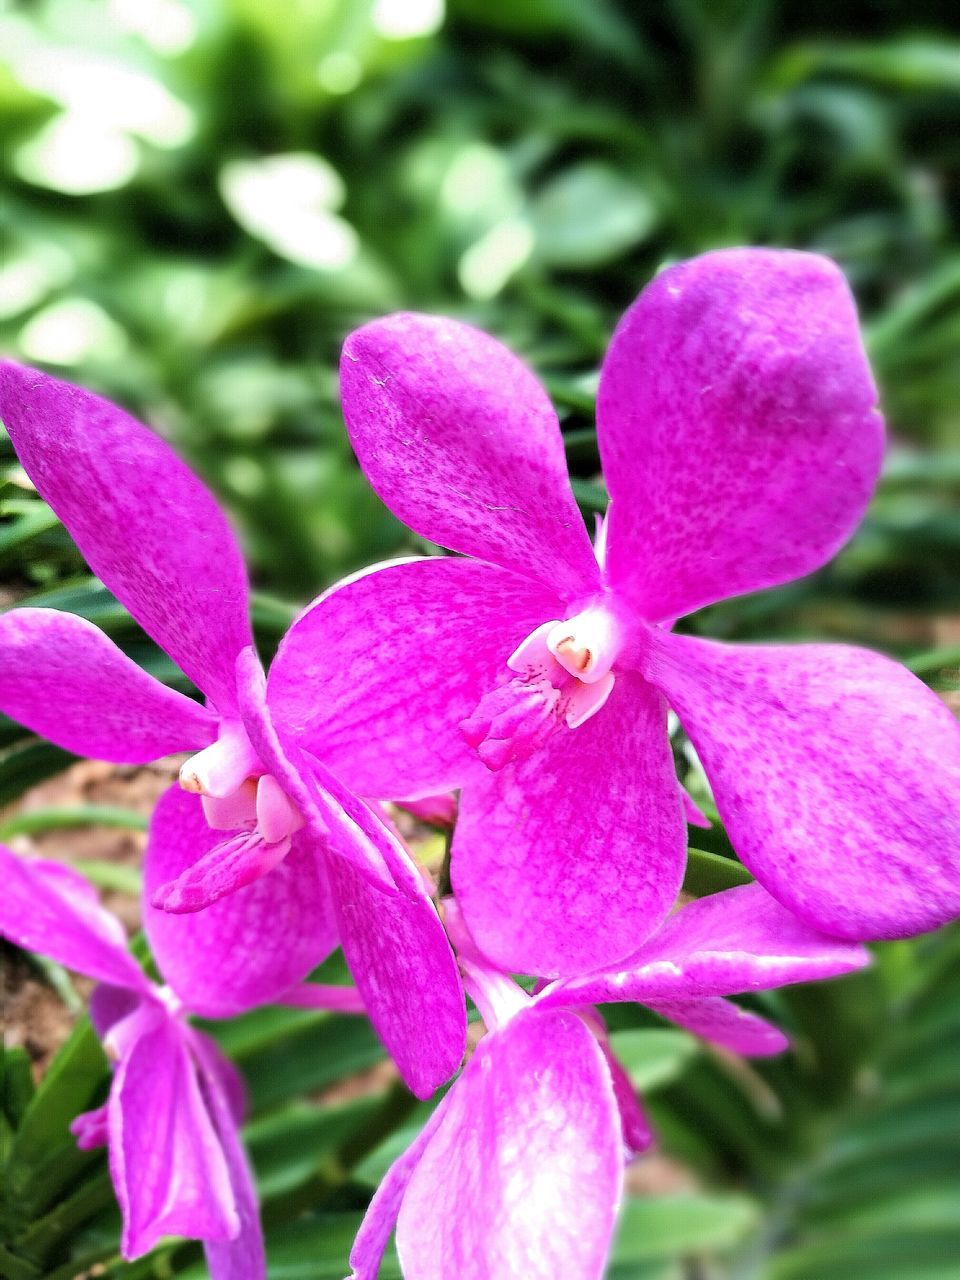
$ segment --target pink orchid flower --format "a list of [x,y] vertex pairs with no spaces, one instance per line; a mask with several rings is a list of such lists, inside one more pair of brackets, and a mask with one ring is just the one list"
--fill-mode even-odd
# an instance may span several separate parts
[[700,1036],[740,1055],[767,1056],[781,1052],[789,1042],[775,1026],[724,999],[726,995],[833,976],[860,968],[870,960],[863,946],[822,936],[791,915],[755,884],[696,901],[678,911],[622,970],[576,981],[552,983],[532,998],[478,952],[452,899],[446,905],[446,924],[457,948],[466,986],[489,1032],[410,1148],[392,1165],[374,1196],[351,1253],[352,1280],[374,1280],[393,1225],[405,1280],[495,1280],[510,1275],[532,1280],[598,1280],[602,1276],[622,1194],[624,1161],[650,1144],[650,1131],[627,1073],[614,1058],[592,1001],[638,1001]]
[[[340,943],[373,1023],[414,1092],[425,1097],[457,1068],[465,1045],[465,1011],[458,970],[422,877],[399,839],[327,769],[322,745],[309,757],[273,721],[249,623],[249,589],[240,547],[212,495],[163,441],[125,412],[91,393],[10,363],[0,364],[0,415],[29,478],[68,529],[93,571],[208,698],[204,706],[152,679],[88,621],[56,610],[21,607],[0,615],[0,710],[69,750],[104,760],[137,764],[183,749],[195,752],[181,769],[181,782],[159,807],[152,829],[148,888],[153,905],[170,914],[209,910],[258,881],[275,909],[262,915],[261,999],[291,987]],[[184,935],[172,916],[166,924],[154,917],[153,931]],[[422,1001],[422,976],[431,973],[431,1002]],[[278,945],[285,959],[282,968],[265,962]]]
[[[177,982],[161,987],[150,982],[128,951],[122,924],[101,906],[91,886],[78,873],[56,863],[22,860],[0,845],[0,873],[5,891],[0,896],[0,936],[99,981],[91,1002],[91,1019],[115,1067],[108,1102],[77,1119],[71,1127],[81,1148],[108,1146],[111,1176],[123,1217],[122,1255],[129,1260],[147,1253],[164,1235],[179,1235],[203,1241],[212,1280],[263,1280],[265,1259],[253,1178],[238,1135],[244,1109],[244,1088],[235,1070],[212,1040],[189,1025],[185,1015],[196,1011]],[[206,945],[223,966],[224,945],[231,946],[230,970],[243,980],[244,965],[260,966],[255,933],[244,933],[244,924],[257,923],[258,903],[241,892],[223,906],[233,917],[212,922]]]
[[[596,557],[567,481],[561,432],[549,398],[526,367],[494,339],[453,320],[407,314],[372,322],[346,340],[341,371],[343,408],[352,443],[370,482],[392,511],[421,535],[469,558],[429,558],[383,567],[330,592],[291,628],[270,675],[271,704],[307,750],[323,745],[329,766],[362,795],[407,796],[463,787],[451,866],[453,888],[479,945],[504,969],[568,977],[617,962],[666,917],[680,888],[685,856],[684,810],[665,729],[668,706],[674,707],[708,774],[722,820],[742,861],[773,896],[817,929],[851,939],[902,937],[936,926],[960,913],[960,730],[946,706],[905,669],[878,654],[839,645],[739,646],[672,634],[676,619],[726,597],[784,583],[821,567],[850,537],[866,507],[882,461],[883,428],[850,294],[837,266],[815,254],[743,249],[711,253],[664,271],[646,288],[618,326],[600,372],[596,430],[611,504]],[[356,730],[376,725],[364,751]]]

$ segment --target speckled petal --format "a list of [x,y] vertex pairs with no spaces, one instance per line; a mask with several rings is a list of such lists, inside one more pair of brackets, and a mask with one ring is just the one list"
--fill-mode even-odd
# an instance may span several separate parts
[[600,1003],[624,1000],[646,1003],[647,999],[732,994],[824,979],[862,968],[870,962],[870,954],[862,945],[833,938],[810,927],[772,898],[759,884],[750,884],[701,898],[672,915],[652,938],[616,972],[601,973],[555,985],[539,997],[539,1003],[554,1007],[579,1001]]
[[0,844],[0,935],[15,945],[47,957],[75,971],[112,986],[145,993],[151,985],[126,948],[126,937],[121,923],[101,905],[91,884],[74,870],[57,863],[20,858]]
[[234,707],[233,671],[236,653],[251,642],[246,571],[236,538],[214,498],[165,442],[121,409],[90,392],[56,380],[37,371],[7,362],[0,364],[0,416],[25,469],[41,495],[61,519],[95,574],[225,715]]
[[647,1006],[665,1018],[720,1047],[743,1056],[771,1056],[781,1053],[789,1047],[789,1040],[777,1027],[756,1015],[721,997],[704,997],[690,1000],[647,1001]]
[[860,521],[879,473],[884,435],[874,386],[860,340],[854,303],[838,267],[819,255],[758,249],[731,249],[704,255],[661,272],[618,325],[603,366],[598,395],[598,438],[611,504],[607,528],[606,567],[610,582],[649,620],[670,620],[721,598],[786,582],[817,569],[837,552]]
[[263,1280],[266,1275],[266,1260],[257,1195],[252,1170],[239,1135],[235,1104],[230,1095],[235,1092],[234,1069],[207,1038],[193,1033],[192,1044],[201,1068],[200,1078],[211,1121],[219,1139],[227,1166],[239,1223],[239,1232],[229,1241],[210,1241],[205,1244],[205,1255],[211,1280]]
[[622,1190],[623,1164],[620,1119],[608,1071],[597,1041],[573,1013],[530,1011],[518,1014],[504,1029],[485,1037],[447,1100],[446,1110],[410,1178],[399,1211],[396,1242],[406,1280],[491,1280],[522,1276],[526,1280],[556,1280],[559,1276],[601,1280]]
[[237,1235],[240,1225],[225,1155],[205,1103],[193,1059],[185,1042],[184,1029],[157,1006],[146,1006],[135,1017],[139,1025],[131,1029],[112,1084],[108,1111],[110,1171],[123,1217],[122,1254],[127,1261],[144,1255],[166,1234],[204,1240],[227,1240]]
[[50,609],[21,607],[0,615],[0,710],[38,734],[77,754],[120,763],[146,763],[169,753],[202,748],[216,738],[217,718],[209,709],[156,681],[122,652],[105,634],[85,619]]
[[743,863],[776,899],[812,926],[837,937],[857,940],[904,937],[937,927],[960,913],[960,728],[945,704],[904,668],[877,653],[834,645],[732,647],[653,631],[647,673],[666,693],[697,750],[712,785],[719,814]]
[[173,915],[148,905],[153,890],[173,879],[222,840],[223,833],[208,828],[200,799],[174,786],[161,799],[152,818],[145,864],[144,927],[163,976],[192,1012],[212,1017],[230,1016],[283,994],[321,962],[338,943],[329,887],[310,832],[305,828],[292,837],[290,851],[280,864],[266,876],[192,915]]
[[490,565],[467,560],[435,557],[387,565],[345,581],[320,598],[289,630],[270,669],[266,693],[274,717],[349,786],[361,794],[382,799],[408,797],[455,787],[484,768],[458,727],[494,685],[507,660],[522,639],[543,622],[562,615],[560,599],[548,589]]
[[549,398],[529,369],[497,340],[458,321],[425,315],[399,314],[372,322],[347,337],[341,362],[341,390],[345,420],[357,456],[375,490],[396,515],[420,535],[449,548],[537,578],[568,597],[588,592],[598,583],[598,568],[586,529],[570,489],[559,423]]
[[622,672],[604,709],[577,729],[561,731],[532,756],[471,783],[463,791],[451,865],[453,887],[470,930],[483,952],[505,970],[548,976],[573,976],[609,965],[634,952],[667,915],[676,898],[683,877],[686,830],[666,727],[666,708],[660,696],[636,674]]

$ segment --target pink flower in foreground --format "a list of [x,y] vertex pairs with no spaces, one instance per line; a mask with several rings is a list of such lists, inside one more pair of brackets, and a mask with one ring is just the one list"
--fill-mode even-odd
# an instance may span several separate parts
[[[425,1097],[458,1067],[465,1043],[465,1008],[456,964],[419,872],[399,840],[328,771],[321,743],[309,757],[274,724],[250,630],[248,584],[240,548],[216,500],[164,442],[122,410],[91,393],[7,362],[0,366],[0,417],[31,480],[68,529],[93,571],[208,698],[205,707],[147,675],[90,622],[52,609],[16,608],[0,615],[0,710],[71,751],[115,762],[141,763],[175,751],[194,750],[152,824],[147,884],[153,905],[173,914],[215,909],[231,895],[261,883],[262,912],[257,998],[268,999],[296,983],[340,942],[372,1021],[414,1092]],[[152,928],[178,939],[191,933],[182,913],[163,923],[156,914]],[[431,973],[431,1001],[422,1000],[422,973]],[[283,965],[268,960],[279,949]]]
[[[54,863],[22,860],[0,845],[0,936],[99,981],[91,1002],[92,1021],[115,1068],[107,1103],[77,1119],[71,1127],[81,1148],[108,1145],[111,1175],[123,1217],[122,1256],[137,1258],[168,1234],[203,1240],[212,1280],[261,1280],[266,1271],[255,1188],[238,1133],[244,1108],[244,1089],[235,1070],[212,1041],[189,1025],[184,1015],[193,1011],[176,982],[161,988],[150,982],[127,950],[123,926],[100,905],[89,883],[70,869]],[[230,971],[259,963],[253,936],[244,937],[249,903],[241,893],[230,902],[235,919],[221,940],[231,942]]]
[[862,967],[870,957],[861,946],[819,935],[782,908],[757,884],[702,899],[678,911],[622,971],[548,986],[532,999],[480,956],[450,900],[446,920],[459,955],[465,983],[489,1030],[463,1072],[406,1153],[394,1163],[375,1194],[351,1252],[352,1280],[373,1280],[393,1225],[405,1280],[484,1280],[517,1275],[529,1280],[598,1280],[602,1276],[622,1192],[624,1160],[649,1145],[650,1132],[630,1081],[612,1054],[592,1001],[638,1001],[705,1038],[740,1054],[763,1056],[780,1053],[789,1042],[776,1027],[724,999],[726,995],[833,976]]
[[[746,647],[671,634],[675,619],[726,597],[790,581],[823,565],[847,540],[864,512],[880,468],[884,433],[849,291],[837,267],[819,255],[729,249],[662,271],[620,322],[601,370],[597,409],[598,441],[611,502],[598,562],[568,485],[559,425],[548,397],[525,366],[495,340],[454,320],[402,314],[371,323],[346,340],[341,370],[344,413],[356,454],[379,496],[419,534],[474,559],[430,558],[383,567],[328,593],[291,629],[270,674],[271,705],[308,750],[322,745],[331,768],[363,795],[406,796],[463,786],[450,870],[457,899],[482,950],[507,969],[566,977],[617,962],[667,916],[682,881],[685,843],[683,808],[665,728],[668,704],[675,709],[708,772],[721,818],[742,861],[778,901],[824,932],[852,939],[907,936],[960,913],[960,732],[947,708],[909,672],[879,654],[837,645]],[[356,729],[376,725],[364,751]]]

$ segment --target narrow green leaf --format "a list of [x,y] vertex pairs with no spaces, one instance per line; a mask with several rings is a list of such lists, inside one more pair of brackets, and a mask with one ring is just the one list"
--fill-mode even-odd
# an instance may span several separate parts
[[624,1068],[635,1088],[642,1093],[649,1093],[675,1080],[700,1050],[696,1038],[685,1032],[669,1028],[613,1031],[610,1036],[611,1049]]
[[[16,815],[0,825],[0,839],[7,840],[17,835],[34,834],[55,830],[97,826],[145,831],[148,825],[148,818],[133,811],[111,806],[91,806],[53,807],[40,809]],[[91,863],[79,868],[86,873]]]
[[613,1254],[614,1261],[621,1266],[627,1263],[712,1251],[728,1250],[743,1241],[759,1222],[759,1205],[749,1197],[735,1194],[715,1195],[690,1194],[628,1199],[623,1207]]
[[704,896],[753,882],[750,873],[735,859],[698,849],[690,848],[683,885],[683,891],[696,897]]

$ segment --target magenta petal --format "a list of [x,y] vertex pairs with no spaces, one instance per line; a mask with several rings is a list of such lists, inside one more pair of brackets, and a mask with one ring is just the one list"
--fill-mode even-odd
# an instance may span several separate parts
[[700,998],[683,1000],[650,1000],[645,1002],[648,1007],[672,1022],[721,1047],[743,1056],[771,1056],[782,1052],[789,1047],[789,1040],[778,1028],[756,1015],[721,997],[709,996]]
[[[145,905],[144,926],[162,975],[192,1012],[214,1017],[228,1016],[278,997],[298,982],[331,952],[337,939],[329,888],[310,833],[305,829],[292,837],[290,852],[269,875],[193,915],[173,915]],[[173,786],[161,799],[152,818],[145,864],[145,898],[222,840],[222,834],[207,827],[200,799]]]
[[493,687],[518,643],[543,622],[563,616],[561,600],[549,589],[487,564],[448,558],[429,558],[388,565],[347,581],[320,598],[289,630],[269,671],[267,696],[275,718],[356,792],[381,799],[409,797],[457,786],[484,767],[457,727]]
[[4,846],[0,847],[0,936],[27,950],[46,956],[71,969],[104,983],[141,992],[149,990],[150,985],[140,968],[126,950],[126,937],[120,922],[100,904],[94,889],[82,876],[61,864],[19,858]]
[[559,732],[535,755],[471,783],[463,792],[453,846],[452,881],[464,917],[480,949],[503,969],[546,976],[573,976],[608,965],[632,953],[667,915],[677,896],[683,876],[686,831],[666,728],[666,710],[661,696],[634,673],[618,674],[613,692],[601,712],[575,730]]
[[89,392],[8,362],[0,365],[0,415],[24,467],[39,492],[63,522],[93,571],[224,715],[234,707],[233,672],[236,653],[251,642],[246,571],[236,539],[214,498],[164,441],[118,407]]
[[210,1116],[226,1161],[239,1224],[238,1233],[229,1241],[210,1241],[205,1244],[205,1254],[211,1280],[263,1280],[266,1275],[266,1260],[257,1195],[252,1171],[238,1132],[239,1120],[236,1113],[236,1071],[207,1037],[193,1032],[192,1045],[201,1067],[201,1081]]
[[811,925],[837,937],[859,939],[906,937],[936,927],[960,914],[960,728],[943,702],[905,669],[877,653],[834,645],[732,647],[653,631],[647,675],[664,690],[694,744],[712,784],[719,814],[742,861],[773,896]]
[[347,337],[340,368],[344,417],[356,454],[374,489],[397,516],[419,534],[448,548],[538,578],[568,597],[583,594],[598,585],[598,569],[584,524],[570,489],[559,423],[548,396],[529,369],[497,340],[458,321],[425,315],[399,314],[370,323]]
[[171,752],[202,748],[216,738],[217,716],[195,701],[162,685],[128,658],[107,636],[85,619],[54,610],[24,607],[0,615],[0,708],[13,719],[68,750],[99,759],[132,764],[148,762]]
[[106,1146],[109,1140],[109,1104],[105,1103],[98,1108],[78,1115],[69,1125],[69,1131],[75,1137],[78,1150],[87,1151]]
[[377,888],[347,859],[334,855],[329,858],[329,873],[334,890],[342,949],[371,1021],[411,1091],[424,1099],[455,1072],[462,1059],[466,1041],[466,1010],[459,970],[435,908],[422,886],[418,894]]
[[382,1179],[371,1201],[360,1227],[350,1254],[351,1275],[347,1280],[377,1280],[381,1259],[396,1222],[403,1196],[422,1154],[450,1104],[449,1092],[433,1111],[423,1128],[408,1148],[392,1164]]
[[623,1145],[628,1160],[648,1149],[653,1141],[653,1131],[628,1074],[613,1052],[607,1039],[604,1035],[598,1042],[609,1072],[619,1112]]
[[842,274],[832,262],[815,254],[736,248],[707,254],[658,274],[619,324],[605,359],[598,394],[598,436],[606,481],[611,495],[606,560],[608,578],[649,620],[670,620],[719,599],[792,580],[821,566],[843,545],[863,515],[879,471],[883,444],[882,420],[876,410],[876,393],[859,335],[855,307]]
[[227,1240],[236,1236],[241,1227],[224,1152],[206,1106],[193,1061],[184,1041],[185,1029],[156,1007],[144,1006],[138,1025],[118,1065],[111,1091],[109,1109],[111,1175],[124,1220],[122,1254],[128,1260],[144,1255],[163,1235],[174,1234],[202,1240]]
[[623,1168],[619,1117],[607,1067],[596,1041],[575,1014],[531,1011],[518,1014],[505,1028],[485,1038],[448,1097],[444,1114],[412,1174],[398,1213],[397,1246],[406,1280],[451,1280],[455,1278],[553,1280],[561,1276],[601,1280],[622,1190]]
[[600,973],[552,986],[539,997],[539,1003],[547,1006],[624,1001],[647,1003],[648,999],[733,994],[828,978],[864,967],[870,962],[870,953],[858,944],[831,938],[810,927],[772,898],[758,883],[719,892],[691,903],[669,918],[660,930],[616,972]]

